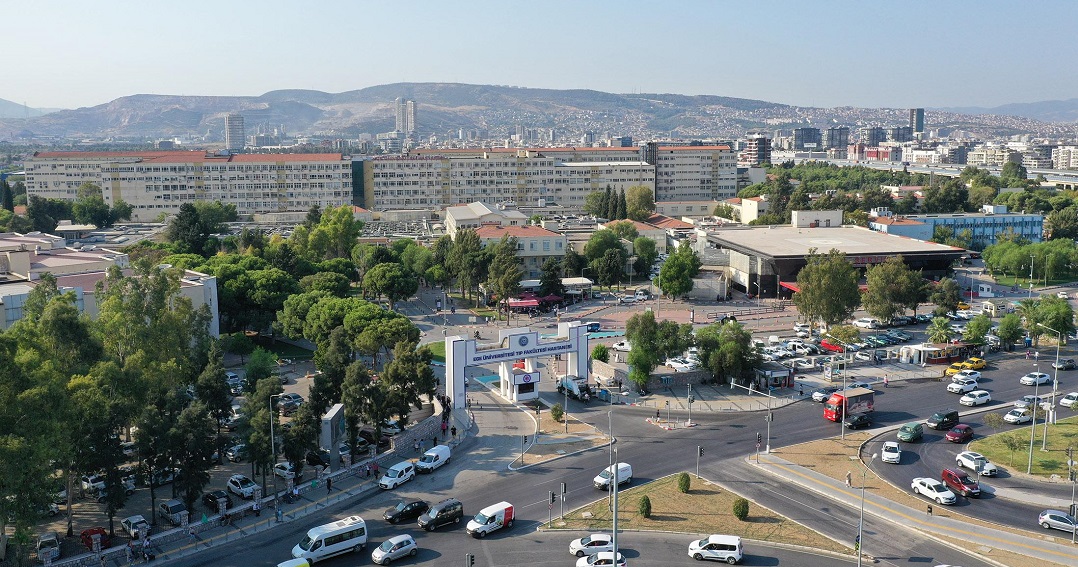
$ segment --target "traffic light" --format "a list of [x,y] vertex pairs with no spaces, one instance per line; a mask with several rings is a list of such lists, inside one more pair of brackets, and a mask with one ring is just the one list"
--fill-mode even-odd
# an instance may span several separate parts
[[691,404],[695,402],[695,400],[694,396],[690,395],[689,397],[688,395],[688,403]]
[[702,457],[704,453],[703,447],[702,446],[698,446],[698,456]]
[[757,434],[757,444],[762,443],[762,435],[759,431]]
[[551,491],[549,491],[549,502],[552,506],[556,501],[556,497],[555,492]]
[[469,567],[474,566],[475,561],[474,559],[474,555],[470,554],[466,554],[467,563]]
[[525,443],[526,444],[528,440],[528,436],[526,435],[524,435],[523,438],[523,443]]

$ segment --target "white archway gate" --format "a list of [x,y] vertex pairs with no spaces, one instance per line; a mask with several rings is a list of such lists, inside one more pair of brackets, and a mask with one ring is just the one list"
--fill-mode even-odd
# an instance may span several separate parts
[[[499,380],[498,394],[510,401],[519,402],[538,398],[538,386],[540,375],[534,362],[535,358],[559,355],[566,359],[566,374],[587,378],[589,366],[588,340],[585,326],[579,321],[559,323],[556,337],[541,341],[538,332],[526,327],[499,330],[498,341],[490,343],[481,343],[477,340],[456,336],[445,338],[446,354],[446,390],[451,399],[452,408],[464,408],[466,404],[465,367],[497,363]],[[514,362],[524,358],[524,368],[514,368]]]

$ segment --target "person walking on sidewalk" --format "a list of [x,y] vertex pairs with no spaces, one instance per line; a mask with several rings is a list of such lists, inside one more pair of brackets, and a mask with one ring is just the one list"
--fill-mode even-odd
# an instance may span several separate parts
[[414,452],[418,453],[420,450],[420,441],[417,439],[413,442]]
[[441,433],[443,438],[445,438],[448,427],[446,419],[441,422]]
[[331,476],[326,478],[327,495],[331,493],[332,487],[332,480]]
[[852,474],[849,470],[846,474],[845,479],[845,483],[847,487],[852,487]]

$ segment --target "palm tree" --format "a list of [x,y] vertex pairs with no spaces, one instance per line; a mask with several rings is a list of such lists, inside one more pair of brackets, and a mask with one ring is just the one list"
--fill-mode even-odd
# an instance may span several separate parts
[[947,343],[955,333],[951,328],[949,319],[942,317],[935,317],[926,330],[929,340],[933,343]]
[[1032,337],[1034,346],[1039,344],[1040,333],[1036,322],[1040,320],[1037,315],[1037,311],[1040,305],[1040,299],[1030,299],[1026,298],[1019,301],[1015,311],[1021,319],[1024,327],[1029,333],[1029,336]]

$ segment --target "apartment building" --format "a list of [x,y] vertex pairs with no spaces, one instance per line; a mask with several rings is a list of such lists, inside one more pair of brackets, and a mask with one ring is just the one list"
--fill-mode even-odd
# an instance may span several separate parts
[[655,168],[655,201],[718,201],[733,197],[737,194],[737,160],[734,151],[727,145],[714,145],[710,146],[659,146],[654,150]]
[[490,224],[481,226],[476,229],[476,233],[483,245],[487,246],[496,243],[506,236],[516,238],[518,242],[517,255],[521,262],[522,268],[522,275],[524,279],[534,279],[540,277],[543,265],[547,259],[553,258],[559,260],[565,255],[567,248],[567,236],[538,226],[503,226]]
[[1009,162],[1021,163],[1022,158],[1021,153],[1016,150],[1007,147],[987,146],[981,146],[968,151],[966,161],[967,165],[982,167],[986,166],[991,167],[1002,167]]
[[1078,146],[1060,146],[1052,149],[1051,154],[1054,169],[1078,169]]
[[738,155],[737,165],[743,167],[754,167],[762,164],[771,162],[771,140],[764,136],[759,135],[748,137],[743,150]]
[[151,221],[162,215],[176,214],[182,204],[197,201],[216,201],[235,205],[240,215],[305,211],[316,205],[323,208],[352,204],[352,162],[339,154],[264,154],[218,155],[197,151],[148,151],[144,152],[40,152],[25,161],[27,195],[75,201],[79,185],[89,180],[102,188],[104,201],[110,205],[122,199],[133,207],[133,221]]
[[807,150],[820,149],[822,145],[821,131],[817,128],[811,127],[798,128],[793,130],[793,145],[792,149],[797,150]]

